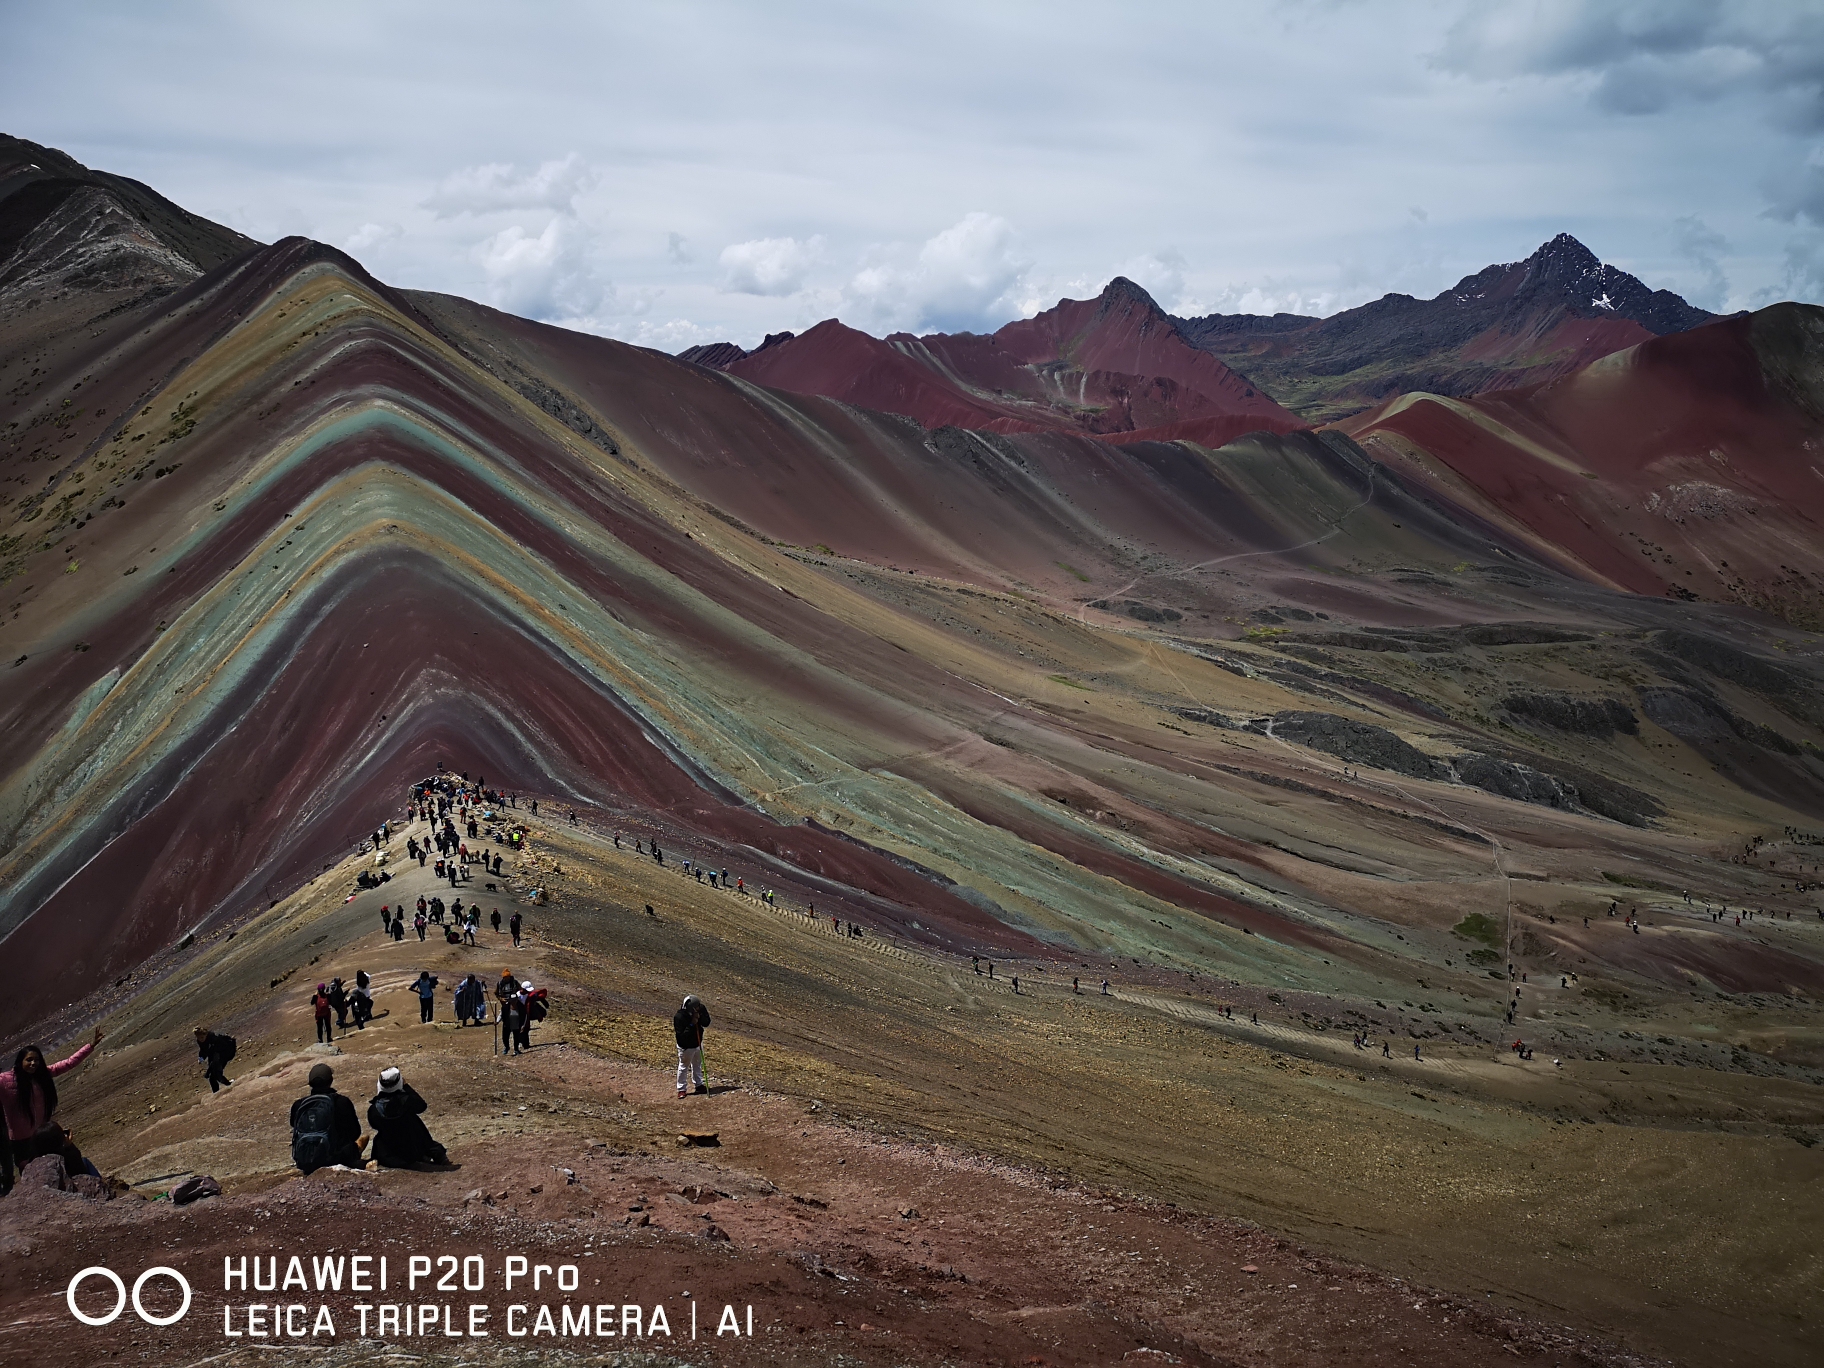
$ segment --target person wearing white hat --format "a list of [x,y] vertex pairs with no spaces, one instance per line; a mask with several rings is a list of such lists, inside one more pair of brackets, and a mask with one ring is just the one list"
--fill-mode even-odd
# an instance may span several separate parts
[[374,1135],[371,1153],[374,1161],[383,1167],[410,1167],[426,1163],[453,1168],[445,1149],[434,1140],[421,1118],[428,1104],[405,1082],[398,1067],[389,1067],[380,1073],[376,1094],[368,1107],[368,1121]]

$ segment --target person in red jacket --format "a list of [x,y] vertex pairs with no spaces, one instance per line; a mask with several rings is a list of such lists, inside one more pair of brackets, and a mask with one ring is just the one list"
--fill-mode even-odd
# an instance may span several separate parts
[[332,1002],[327,985],[319,982],[311,1000],[315,1018],[317,1038],[318,1043],[333,1043]]
[[59,1102],[54,1078],[78,1065],[89,1056],[104,1037],[97,1027],[90,1042],[62,1061],[47,1065],[42,1048],[34,1045],[19,1050],[11,1071],[0,1072],[0,1112],[4,1113],[6,1145],[0,1147],[0,1190],[11,1190],[13,1166],[15,1162],[21,1169],[36,1156],[35,1137],[40,1129],[53,1119]]

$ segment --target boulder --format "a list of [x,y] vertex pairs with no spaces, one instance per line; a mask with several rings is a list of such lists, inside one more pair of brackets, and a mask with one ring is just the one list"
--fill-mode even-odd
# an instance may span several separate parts
[[47,1188],[58,1191],[71,1191],[71,1186],[62,1155],[53,1154],[40,1156],[28,1162],[19,1173],[18,1185],[24,1189]]

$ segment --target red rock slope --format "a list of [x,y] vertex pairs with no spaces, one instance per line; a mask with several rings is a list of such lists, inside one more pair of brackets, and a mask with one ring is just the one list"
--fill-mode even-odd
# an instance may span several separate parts
[[1032,319],[1013,322],[989,337],[972,334],[893,335],[883,341],[833,320],[730,360],[727,348],[695,349],[691,358],[768,387],[832,398],[852,405],[908,416],[927,427],[952,426],[995,432],[1069,431],[1101,435],[1117,441],[1184,438],[1216,446],[1249,431],[1291,432],[1305,424],[1213,356],[1186,343],[1169,319],[1139,286],[1118,277],[1095,300],[1067,300]]
[[1413,393],[1340,426],[1376,455],[1530,538],[1540,553],[1594,578],[1639,593],[1747,604],[1811,628],[1824,623],[1824,443],[1824,309],[1783,304],[1632,346],[1551,383],[1463,400]]

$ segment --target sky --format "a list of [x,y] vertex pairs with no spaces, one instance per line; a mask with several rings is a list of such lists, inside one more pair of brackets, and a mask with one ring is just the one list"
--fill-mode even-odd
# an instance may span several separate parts
[[1824,0],[1442,0],[1221,3],[898,3],[468,3],[42,3],[0,0],[0,129],[143,181],[189,209],[266,241],[297,233],[342,247],[390,284],[460,294],[527,316],[672,351],[703,341],[743,343],[834,316],[870,332],[988,330],[1128,275],[1173,312],[1333,313],[1394,291],[1430,297],[1490,263],[1519,260],[1563,230],[1606,261],[1719,312],[1791,298],[1824,303]]

